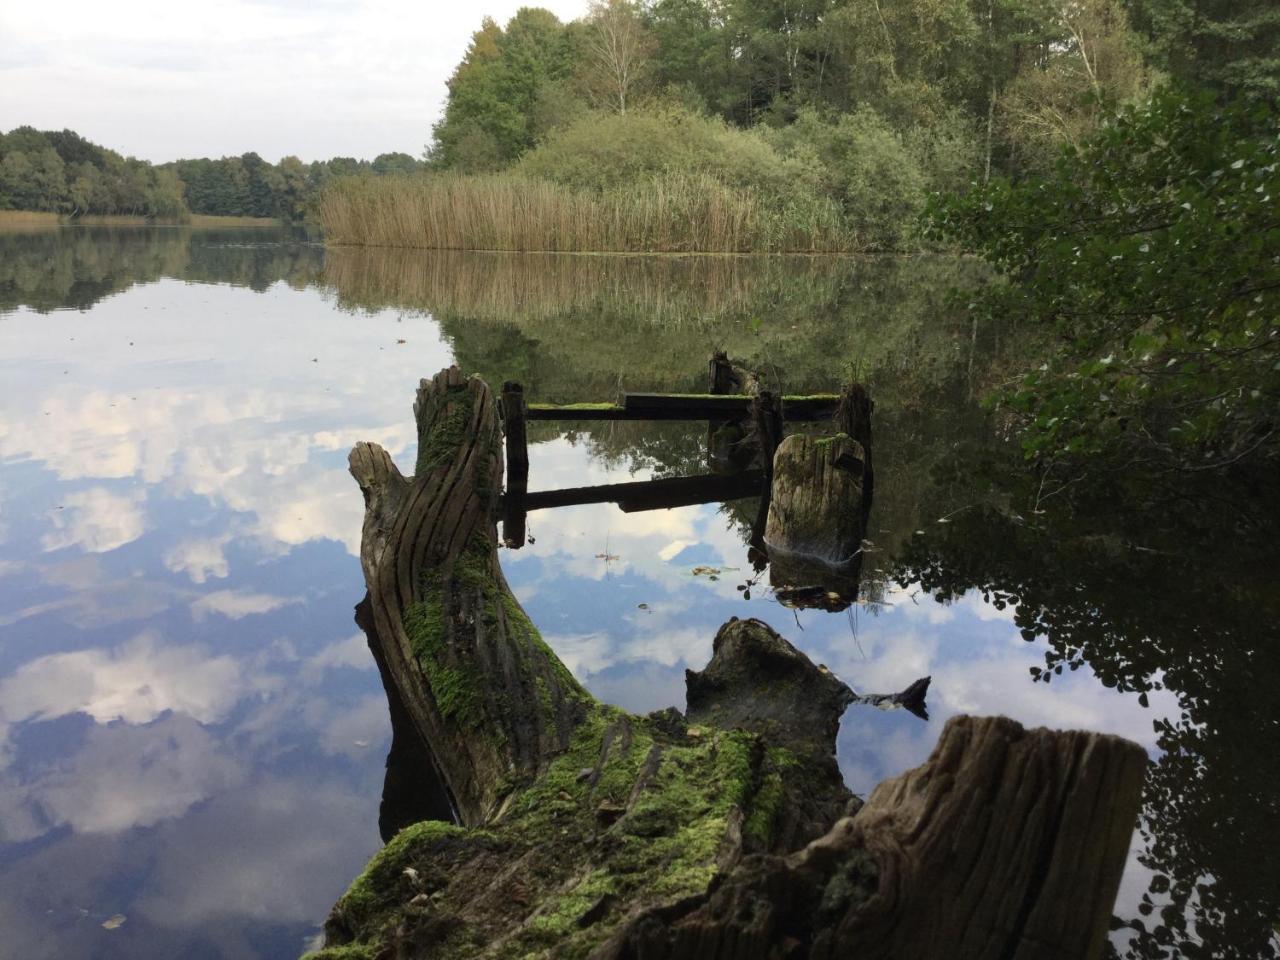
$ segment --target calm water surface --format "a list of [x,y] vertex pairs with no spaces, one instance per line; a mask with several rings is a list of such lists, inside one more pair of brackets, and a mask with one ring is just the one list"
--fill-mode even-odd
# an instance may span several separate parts
[[[312,941],[329,906],[375,849],[390,723],[376,668],[350,616],[364,589],[357,558],[363,502],[345,466],[355,440],[378,440],[405,466],[414,461],[411,401],[418,380],[453,362],[496,383],[519,378],[533,401],[606,400],[624,389],[702,391],[713,348],[752,362],[788,393],[832,387],[854,371],[876,396],[876,497],[859,604],[840,614],[784,609],[746,561],[752,501],[628,515],[607,504],[531,514],[527,547],[503,555],[511,586],[561,658],[597,696],[640,712],[683,702],[685,669],[704,666],[715,630],[728,616],[760,616],[862,693],[894,692],[930,674],[929,719],[853,706],[839,734],[840,767],[856,792],[925,759],[947,717],[960,713],[1005,713],[1027,724],[1113,731],[1143,744],[1154,762],[1119,904],[1116,949],[1132,956],[1274,956],[1280,869],[1269,852],[1277,810],[1277,567],[1268,491],[1210,491],[1190,503],[1149,488],[1086,491],[1030,477],[978,401],[1030,348],[1000,330],[972,328],[945,308],[947,287],[976,280],[976,267],[954,260],[849,261],[501,256],[332,250],[285,232],[66,228],[0,238],[0,957],[294,957]],[[587,423],[565,431],[532,424],[531,490],[703,472],[705,427]]]

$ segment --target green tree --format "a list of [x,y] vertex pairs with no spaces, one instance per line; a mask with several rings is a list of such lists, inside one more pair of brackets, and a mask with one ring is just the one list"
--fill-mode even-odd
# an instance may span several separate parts
[[511,162],[535,144],[540,96],[547,86],[569,79],[576,64],[570,32],[551,12],[537,8],[522,8],[503,29],[487,17],[474,35],[464,57],[448,83],[449,95],[444,116],[435,126],[429,156],[436,166],[474,171],[488,169]]
[[1186,83],[1208,86],[1223,95],[1238,93],[1263,102],[1280,99],[1280,7],[1272,0],[1134,0],[1134,20],[1152,41],[1152,50],[1158,65]]
[[1120,0],[1062,0],[1046,7],[1040,23],[1044,38],[1034,49],[1035,56],[1026,57],[999,97],[1000,124],[1012,152],[1033,169],[1048,169],[1064,143],[1078,147],[1096,128],[1105,111],[1120,103],[1135,102],[1148,92],[1153,78],[1140,53],[1139,45]]
[[1050,178],[1013,185],[997,178],[987,189],[933,207],[934,229],[981,253],[1009,282],[973,293],[973,311],[1033,325],[1059,347],[1003,397],[1004,403],[1025,417],[1024,449],[1028,458],[1056,460],[1108,453],[1124,463],[1155,459],[1178,470],[1198,471],[1276,455],[1280,370],[1280,130],[1274,112],[1264,106],[1216,106],[1211,97],[1168,90],[1159,92],[1147,106],[1129,108],[1077,150],[1067,150]]

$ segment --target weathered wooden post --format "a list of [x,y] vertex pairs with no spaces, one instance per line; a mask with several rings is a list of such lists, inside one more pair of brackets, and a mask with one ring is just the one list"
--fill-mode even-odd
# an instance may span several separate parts
[[526,521],[525,496],[527,492],[529,466],[526,427],[526,404],[522,384],[508,380],[502,387],[501,406],[506,452],[506,480],[504,500],[503,539],[508,548],[518,549],[524,545],[526,534]]
[[925,765],[881,785],[859,811],[834,761],[835,733],[853,692],[760,621],[732,619],[718,631],[708,667],[688,674],[688,716],[671,709],[639,717],[600,703],[581,688],[539,636],[501,577],[494,520],[502,460],[496,405],[487,385],[452,368],[423,383],[418,394],[419,458],[414,477],[404,478],[380,446],[358,443],[349,460],[367,503],[360,557],[369,592],[366,622],[381,663],[455,808],[458,822],[421,821],[397,834],[330,912],[320,958],[589,957],[598,960],[737,960],[857,957],[1093,960],[1099,954],[1136,815],[1146,755],[1136,744],[1100,734],[1028,731],[1006,718],[954,718]]
[[862,558],[861,546],[870,502],[864,491],[864,469],[866,455],[861,445],[843,433],[823,438],[797,434],[786,437],[776,452],[764,538],[770,565],[770,582],[783,604],[842,610],[858,598]]

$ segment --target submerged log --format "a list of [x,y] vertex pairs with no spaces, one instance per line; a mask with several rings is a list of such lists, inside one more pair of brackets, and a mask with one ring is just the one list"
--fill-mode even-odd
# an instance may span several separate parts
[[359,444],[350,459],[368,506],[361,555],[369,590],[369,638],[457,811],[457,824],[426,820],[400,831],[335,906],[325,926],[325,958],[566,957],[624,958],[1079,957],[1097,956],[1136,814],[1145,753],[1133,744],[1103,735],[1026,730],[1004,719],[955,719],[925,766],[881,785],[861,810],[841,780],[833,753],[840,716],[855,697],[846,685],[758,620],[732,620],[719,630],[707,669],[688,672],[688,710],[636,716],[597,702],[581,689],[537,635],[506,586],[497,562],[493,502],[501,455],[493,399],[484,383],[449,370],[422,384],[417,402],[420,459],[413,479],[403,479],[380,447]]

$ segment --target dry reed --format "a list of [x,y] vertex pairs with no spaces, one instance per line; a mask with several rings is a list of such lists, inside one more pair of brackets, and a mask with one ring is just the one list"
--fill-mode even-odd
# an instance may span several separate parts
[[337,179],[320,198],[319,215],[329,243],[430,249],[565,252],[845,252],[855,247],[834,203],[818,198],[804,202],[770,202],[753,192],[732,188],[710,177],[671,176],[601,191],[574,188],[512,174],[477,176],[438,174]]

